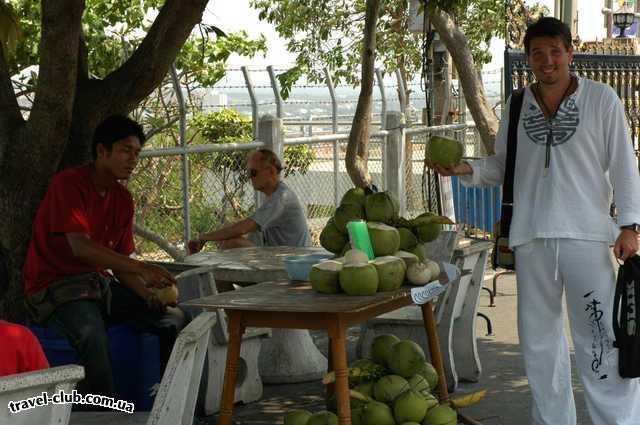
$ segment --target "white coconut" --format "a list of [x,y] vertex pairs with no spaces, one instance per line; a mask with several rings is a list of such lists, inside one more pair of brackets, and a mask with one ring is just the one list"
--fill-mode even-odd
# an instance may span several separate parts
[[425,260],[424,262],[427,266],[431,273],[431,280],[433,280],[437,279],[441,272],[439,264],[435,261],[431,260]]
[[411,264],[408,268],[406,274],[407,278],[411,284],[416,285],[425,285],[431,281],[431,270],[429,270],[428,266],[422,262],[417,262]]
[[367,254],[361,250],[357,249],[350,249],[345,253],[344,258],[344,264],[361,264],[368,263],[369,259]]

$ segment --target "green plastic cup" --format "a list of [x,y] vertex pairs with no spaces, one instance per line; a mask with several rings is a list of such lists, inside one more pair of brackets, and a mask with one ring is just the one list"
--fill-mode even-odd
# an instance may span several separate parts
[[366,253],[369,259],[372,260],[376,257],[373,250],[366,223],[364,220],[355,220],[347,223],[347,227],[350,243],[352,248],[358,249]]

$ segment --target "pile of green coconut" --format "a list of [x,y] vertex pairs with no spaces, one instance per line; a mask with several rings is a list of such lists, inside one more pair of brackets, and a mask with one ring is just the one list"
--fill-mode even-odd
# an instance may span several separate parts
[[[378,335],[372,342],[371,359],[358,359],[350,366],[348,375],[350,391],[351,423],[357,425],[457,425],[457,411],[448,404],[440,404],[434,393],[437,388],[438,376],[433,366],[426,361],[424,352],[418,344],[410,340],[401,340],[393,334]],[[327,402],[329,410],[313,413],[306,410],[296,410],[288,412],[284,419],[284,425],[337,425],[335,394]],[[326,385],[335,382],[335,376],[333,372],[326,375],[323,381]]]
[[[366,195],[363,188],[352,188],[345,193],[334,215],[327,223],[320,235],[320,243],[327,250],[337,255],[335,259],[321,262],[313,266],[310,273],[310,279],[312,286],[317,292],[331,294],[344,292],[349,295],[369,295],[379,292],[396,290],[405,282],[415,285],[423,285],[437,278],[440,273],[439,265],[427,257],[424,244],[435,240],[438,236],[443,224],[453,224],[448,218],[426,212],[410,220],[399,216],[399,205],[397,200],[390,192],[379,192]],[[357,249],[351,249],[347,229],[347,222],[365,219],[375,258],[370,261],[367,254]]]

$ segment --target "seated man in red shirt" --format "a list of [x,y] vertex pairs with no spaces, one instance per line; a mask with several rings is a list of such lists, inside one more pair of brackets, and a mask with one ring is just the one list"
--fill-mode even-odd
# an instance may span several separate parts
[[20,325],[0,320],[0,343],[3,347],[0,351],[0,377],[15,374],[49,368],[49,365],[38,340],[28,328]]
[[150,288],[175,284],[173,277],[163,268],[132,259],[134,250],[133,231],[134,206],[131,194],[120,182],[128,179],[136,166],[145,137],[140,125],[124,116],[111,116],[101,123],[94,132],[92,149],[94,161],[87,165],[64,170],[53,177],[34,220],[32,235],[23,272],[27,307],[35,321],[53,328],[67,338],[78,354],[80,362],[85,368],[86,378],[77,386],[81,392],[114,396],[115,392],[107,331],[107,325],[114,323],[128,323],[138,330],[144,330],[158,335],[160,344],[160,363],[163,370],[166,365],[174,342],[185,320],[180,309],[164,306]]

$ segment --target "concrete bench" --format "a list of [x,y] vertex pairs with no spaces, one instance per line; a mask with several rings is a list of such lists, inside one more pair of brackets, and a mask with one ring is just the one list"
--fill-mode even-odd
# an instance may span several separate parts
[[210,343],[212,329],[216,322],[216,313],[206,312],[200,314],[188,325],[181,331],[175,343],[151,411],[131,414],[122,412],[73,412],[69,424],[74,425],[83,425],[106,424],[113,425],[134,424],[161,425],[192,425],[200,380],[202,374],[205,357]]
[[[208,347],[207,366],[207,385],[205,394],[204,413],[208,415],[212,415],[220,410],[228,337],[227,321],[226,314],[221,310],[215,311],[216,319],[212,329],[212,337]],[[238,379],[235,396],[236,401],[247,403],[259,400],[262,396],[263,385],[259,372],[258,360],[263,338],[270,335],[269,329],[259,328],[250,328],[244,333],[240,357]],[[197,266],[181,263],[156,263],[166,268],[175,276],[178,283],[179,297],[179,303],[193,299],[218,294],[211,266]],[[195,316],[204,310],[184,307],[185,311]]]
[[84,378],[84,367],[76,365],[67,365],[37,371],[12,375],[0,378],[0,425],[29,425],[33,424],[44,425],[66,425],[69,420],[72,404],[50,404],[15,413],[10,412],[8,403],[39,396],[44,392],[51,396],[58,392],[71,393],[76,386],[77,382]]
[[[459,379],[477,382],[481,371],[481,364],[477,352],[475,324],[479,299],[488,253],[492,246],[491,242],[476,240],[461,240],[462,246],[458,244],[458,238],[443,232],[442,237],[427,246],[431,258],[437,261],[449,261],[461,270],[470,272],[448,285],[444,293],[440,295],[434,307],[446,378],[450,392],[456,390]],[[369,357],[370,347],[375,336],[382,334],[394,334],[400,338],[413,340],[423,347],[428,347],[428,342],[419,306],[409,306],[381,316],[362,325],[360,338],[358,342],[358,354],[362,357]]]

